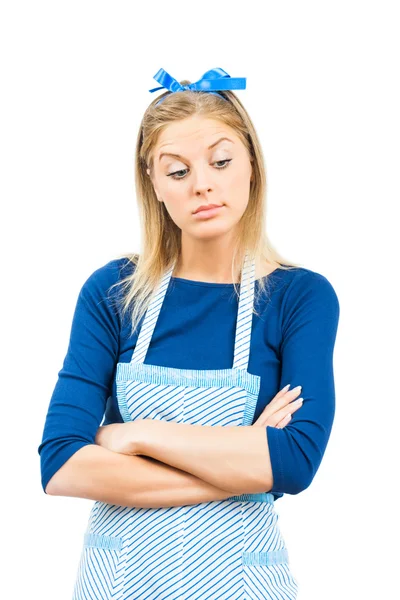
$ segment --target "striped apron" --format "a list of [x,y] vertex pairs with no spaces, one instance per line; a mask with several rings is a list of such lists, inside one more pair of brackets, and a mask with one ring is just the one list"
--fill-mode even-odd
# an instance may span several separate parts
[[[91,509],[74,589],[73,600],[282,600],[297,599],[298,584],[289,567],[288,552],[278,524],[278,516],[274,509],[274,496],[270,493],[232,495],[228,499],[181,506],[154,508],[127,507],[96,501]],[[164,274],[145,315],[130,363],[118,363],[116,373],[117,402],[124,422],[140,419],[155,419],[200,425],[250,426],[253,421],[260,385],[260,376],[247,372],[251,337],[255,263],[250,263],[246,253],[241,280],[232,369],[206,370],[177,369],[144,363],[153,333],[174,267]]]

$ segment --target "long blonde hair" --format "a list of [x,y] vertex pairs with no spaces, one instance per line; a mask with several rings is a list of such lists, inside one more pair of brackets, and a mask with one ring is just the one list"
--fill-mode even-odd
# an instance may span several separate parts
[[[226,100],[213,94],[189,90],[178,92],[167,92],[156,98],[147,108],[142,119],[136,143],[135,166],[135,183],[141,230],[141,253],[123,254],[117,258],[127,258],[135,267],[132,273],[112,286],[122,285],[124,293],[122,301],[122,317],[131,309],[131,335],[135,332],[137,325],[149,306],[151,296],[160,283],[160,277],[180,258],[181,244],[181,231],[169,215],[163,202],[158,202],[147,168],[152,174],[153,166],[153,157],[151,153],[162,131],[171,123],[185,119],[195,115],[220,121],[233,129],[247,149],[253,168],[253,177],[250,183],[249,202],[237,228],[232,264],[232,278],[236,295],[238,290],[235,274],[240,271],[247,250],[250,260],[255,259],[278,263],[281,269],[293,269],[301,265],[285,260],[272,245],[265,230],[266,206],[266,172],[262,150],[258,137],[250,117],[235,93],[229,90],[219,92]],[[257,279],[259,294],[266,290],[267,278]],[[181,85],[191,83],[187,80],[182,80]]]

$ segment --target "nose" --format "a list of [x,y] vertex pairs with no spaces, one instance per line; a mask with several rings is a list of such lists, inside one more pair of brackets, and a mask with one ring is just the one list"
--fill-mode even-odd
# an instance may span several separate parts
[[208,193],[212,191],[213,187],[210,180],[210,173],[207,173],[205,169],[198,169],[194,174],[193,181],[194,191],[196,195],[201,195],[205,193]]
[[204,193],[208,193],[212,191],[212,188],[208,186],[204,186],[202,187],[196,186],[196,190],[195,191],[196,195],[203,195]]

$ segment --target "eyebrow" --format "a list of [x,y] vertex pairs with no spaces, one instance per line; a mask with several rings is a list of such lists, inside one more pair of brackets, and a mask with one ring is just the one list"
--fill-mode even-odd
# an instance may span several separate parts
[[[165,152],[161,153],[159,157],[159,162],[163,156],[170,156],[181,159],[181,158],[185,158],[184,157],[178,154],[177,154]],[[208,150],[212,148],[221,142],[221,141],[226,140],[230,142],[234,143],[232,140],[226,137],[223,137],[221,138],[212,144],[207,148]]]

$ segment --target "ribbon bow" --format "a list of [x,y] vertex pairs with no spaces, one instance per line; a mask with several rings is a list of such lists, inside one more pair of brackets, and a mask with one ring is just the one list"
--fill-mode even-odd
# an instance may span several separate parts
[[[246,89],[246,78],[231,78],[227,72],[220,68],[215,68],[208,71],[196,82],[190,84],[182,85],[161,67],[154,77],[154,79],[163,85],[149,90],[149,92],[153,92],[165,88],[172,92],[187,90],[202,91],[213,93],[217,90],[225,90]],[[215,94],[222,97],[221,94]]]

